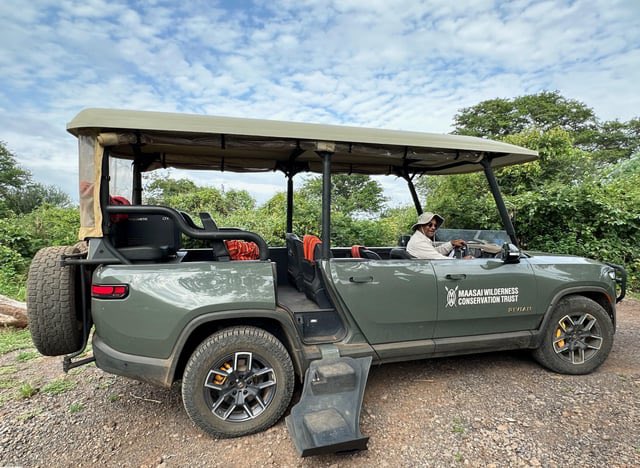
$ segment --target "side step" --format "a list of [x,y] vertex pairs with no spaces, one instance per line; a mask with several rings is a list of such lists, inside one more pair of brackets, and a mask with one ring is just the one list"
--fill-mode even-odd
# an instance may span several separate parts
[[330,453],[365,450],[369,438],[362,435],[359,429],[359,416],[370,365],[372,361],[371,357],[356,358],[340,357],[324,357],[323,359],[312,361],[306,373],[301,399],[292,409],[290,414],[286,419],[286,425],[297,449],[302,457]]

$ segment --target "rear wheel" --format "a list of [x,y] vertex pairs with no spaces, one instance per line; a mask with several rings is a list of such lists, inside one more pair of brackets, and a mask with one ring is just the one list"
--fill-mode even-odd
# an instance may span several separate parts
[[561,300],[552,313],[549,324],[544,332],[544,337],[540,347],[534,351],[534,358],[544,366],[556,372],[568,374],[586,374],[592,372],[604,362],[610,352],[613,342],[613,325],[610,317],[601,305],[590,299],[580,296],[571,296]]
[[290,357],[282,343],[269,333],[261,329],[252,327],[233,327],[219,332],[209,337],[195,350],[188,362],[183,375],[182,390],[183,402],[188,415],[196,425],[213,436],[226,438],[246,435],[264,430],[278,421],[290,403],[294,385],[294,372]]
[[79,292],[78,275],[77,267],[73,265],[64,266],[60,264],[62,255],[76,254],[80,251],[77,246],[58,246],[41,249],[37,252],[30,265],[27,282],[27,308],[29,327],[34,345],[42,355],[55,356],[72,353],[80,349],[82,342],[82,322],[79,318],[77,305]]

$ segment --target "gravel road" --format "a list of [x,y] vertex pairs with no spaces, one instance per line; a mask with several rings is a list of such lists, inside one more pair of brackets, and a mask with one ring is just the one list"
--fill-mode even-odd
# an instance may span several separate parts
[[[299,458],[282,421],[264,433],[238,439],[216,440],[205,435],[191,424],[182,406],[179,387],[164,389],[104,373],[91,365],[76,369],[64,377],[59,358],[38,358],[20,362],[15,351],[0,357],[0,368],[5,384],[0,387],[0,465],[43,466],[270,466],[449,466],[462,465],[503,466],[507,465],[538,466],[576,465],[585,466],[640,466],[640,302],[626,299],[618,307],[619,325],[610,359],[595,373],[587,376],[563,376],[543,370],[525,352],[497,353],[379,366],[371,369],[361,416],[361,431],[370,438],[369,450],[352,454]],[[17,387],[5,382],[28,383],[38,392],[28,398],[19,398]]]

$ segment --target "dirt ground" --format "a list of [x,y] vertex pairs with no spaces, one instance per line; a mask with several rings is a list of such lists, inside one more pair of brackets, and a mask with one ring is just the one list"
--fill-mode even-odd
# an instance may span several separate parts
[[[254,466],[450,466],[454,465],[489,466],[551,466],[575,464],[582,466],[640,466],[640,302],[628,299],[618,305],[618,327],[614,347],[606,363],[589,376],[564,376],[545,371],[524,352],[494,353],[379,366],[371,368],[360,420],[362,432],[370,438],[367,452],[299,458],[283,420],[263,433],[237,439],[215,440],[202,433],[190,422],[182,406],[179,385],[168,390],[104,373],[93,366],[85,366],[63,375],[60,358],[35,358],[24,362],[17,359],[18,351],[0,356],[3,384],[0,388],[0,465],[41,466]],[[31,397],[20,397],[18,387],[28,384],[35,392]]]

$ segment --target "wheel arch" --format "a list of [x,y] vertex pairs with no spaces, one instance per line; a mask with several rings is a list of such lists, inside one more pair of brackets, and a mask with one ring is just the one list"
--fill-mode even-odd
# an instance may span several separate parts
[[570,288],[562,290],[556,293],[549,305],[546,311],[539,327],[532,340],[532,347],[539,347],[543,338],[543,333],[547,326],[553,311],[557,304],[563,299],[572,296],[582,296],[592,300],[602,306],[611,319],[614,330],[616,329],[616,318],[615,297],[612,301],[605,288]]
[[211,335],[223,329],[235,326],[250,326],[262,329],[274,335],[283,345],[291,357],[297,377],[301,380],[304,373],[304,368],[301,348],[302,344],[297,337],[295,325],[277,312],[260,310],[236,310],[227,312],[208,314],[198,317],[188,324],[180,336],[177,344],[174,349],[170,375],[172,382],[181,379],[188,360],[199,344]]

